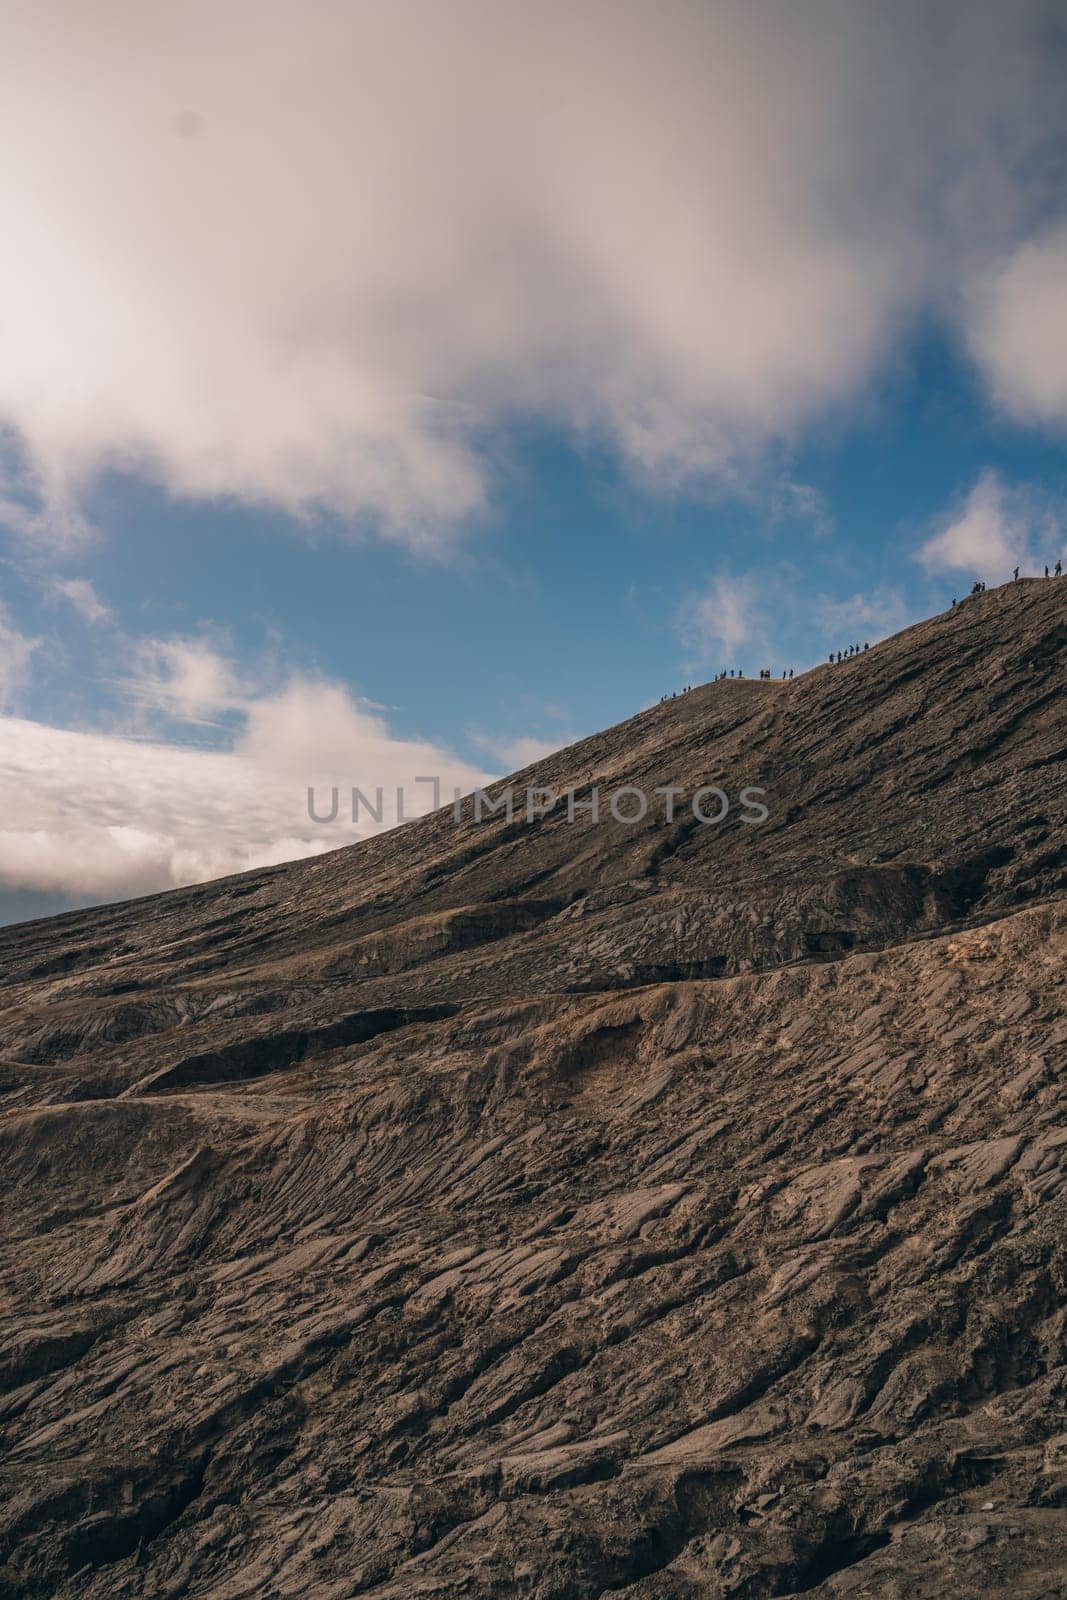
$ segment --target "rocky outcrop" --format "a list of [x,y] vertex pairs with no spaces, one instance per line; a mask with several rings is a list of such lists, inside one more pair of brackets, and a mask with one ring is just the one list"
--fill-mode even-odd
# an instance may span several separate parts
[[787,683],[715,683],[647,712],[518,776],[518,784],[766,787],[769,821],[603,823],[433,817],[338,854],[150,899],[5,930],[0,943],[0,1142],[7,1224],[0,1285],[0,1597],[532,1597],[541,1600],[754,1596],[1059,1596],[1067,1561],[1067,1137],[1062,683],[1067,592],[1051,580],[981,595],[855,659]]

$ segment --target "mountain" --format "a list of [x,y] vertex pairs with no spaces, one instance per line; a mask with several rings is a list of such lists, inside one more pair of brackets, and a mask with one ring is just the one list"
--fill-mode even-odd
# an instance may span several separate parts
[[[516,815],[440,812],[345,850],[211,884],[0,931],[0,1151],[6,1200],[0,1307],[0,1597],[307,1597],[687,1600],[691,1597],[1047,1597],[1067,1595],[1067,1116],[1065,684],[1067,585],[1049,579],[988,591],[853,658],[788,681],[716,680],[516,774]],[[608,801],[625,786],[649,797],[642,821],[615,821]],[[701,821],[691,797],[715,785],[730,801],[721,822]],[[531,785],[563,794],[528,821],[520,799]],[[566,811],[598,788],[602,816]]]

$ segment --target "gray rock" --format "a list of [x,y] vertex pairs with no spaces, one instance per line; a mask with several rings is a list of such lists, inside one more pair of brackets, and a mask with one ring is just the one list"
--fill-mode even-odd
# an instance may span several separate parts
[[447,812],[336,854],[0,933],[0,1147],[6,1202],[0,1305],[0,1598],[503,1597],[567,1600],[786,1596],[1037,1599],[1067,1593],[1067,1438],[1064,672],[1066,586],[1018,583],[793,682],[713,682],[536,765],[517,783],[765,786],[772,814],[764,826],[639,823],[452,821]]

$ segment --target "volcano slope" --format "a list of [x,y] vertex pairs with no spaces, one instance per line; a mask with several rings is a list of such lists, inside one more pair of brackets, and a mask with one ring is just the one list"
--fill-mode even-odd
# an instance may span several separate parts
[[714,682],[559,754],[515,780],[564,787],[763,786],[769,820],[700,825],[687,805],[629,826],[586,814],[455,822],[448,811],[328,856],[149,899],[8,929],[0,937],[0,1146],[5,1198],[0,1334],[0,1594],[4,1597],[539,1597],[1046,1597],[1067,1595],[1067,1454],[1064,689],[1067,586],[1050,580],[988,592],[849,661],[782,682]]

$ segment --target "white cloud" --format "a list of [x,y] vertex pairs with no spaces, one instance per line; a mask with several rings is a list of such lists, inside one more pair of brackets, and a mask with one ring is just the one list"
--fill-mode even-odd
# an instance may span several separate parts
[[908,625],[915,615],[901,591],[885,585],[838,600],[824,594],[811,597],[794,568],[787,563],[765,573],[719,574],[683,610],[677,631],[690,656],[684,671],[740,667],[750,674],[767,665],[776,676],[783,666],[800,670],[824,661],[829,648],[845,650],[852,643],[873,642]]
[[144,712],[159,711],[176,720],[186,722],[212,722],[224,712],[240,708],[246,701],[248,694],[231,663],[214,647],[199,639],[168,638],[142,640],[133,649],[134,670],[121,682],[124,693]]
[[827,537],[834,532],[835,523],[824,494],[813,486],[805,483],[785,480],[772,489],[770,505],[771,515],[775,521],[795,521],[808,522],[819,537]]
[[63,599],[88,623],[93,625],[107,621],[111,616],[110,608],[100,599],[91,581],[83,578],[62,579],[53,577],[46,585],[48,594],[55,598]]
[[1049,230],[1022,245],[999,271],[990,277],[974,295],[970,320],[971,345],[996,397],[1007,410],[1024,421],[1067,426],[1067,225]]
[[834,600],[826,596],[820,597],[816,610],[820,626],[830,639],[835,649],[844,647],[850,643],[863,643],[884,637],[905,627],[913,618],[913,614],[900,592],[881,585],[873,591],[855,594],[843,600]]
[[149,892],[331,847],[345,841],[338,831],[301,822],[303,795],[231,754],[217,754],[55,729],[11,718],[3,720],[0,786],[5,821],[0,833],[0,888],[64,893],[74,899],[106,899]]
[[10,707],[17,699],[28,682],[31,657],[37,642],[21,633],[12,621],[5,607],[0,603],[0,710]]
[[[331,849],[378,829],[364,811],[353,827],[349,791],[356,784],[373,800],[375,787],[383,787],[383,826],[396,822],[396,786],[403,786],[405,816],[429,809],[431,789],[414,781],[419,777],[440,777],[444,802],[456,785],[466,794],[487,776],[434,744],[395,737],[383,720],[359,709],[341,686],[296,679],[278,694],[263,696],[249,705],[247,725],[231,751],[211,752],[109,735],[63,730],[12,717],[0,718],[0,895],[62,895],[68,902],[113,899],[172,887]],[[316,789],[316,810],[329,814],[331,786],[340,788],[338,822],[318,825],[307,816],[307,786]]]
[[[385,718],[354,702],[343,685],[297,676],[277,693],[265,695],[247,704],[244,730],[236,746],[236,756],[259,769],[285,773],[287,777],[361,787],[367,792],[380,785],[386,792],[391,816],[396,804],[389,796],[399,784],[411,786],[419,776],[441,778],[443,801],[450,799],[452,789],[457,783],[465,794],[487,775],[428,740],[400,738],[391,731]],[[404,804],[408,812],[416,808],[412,802],[419,794],[430,796],[429,785],[412,789],[412,801]]]
[[1006,484],[995,470],[983,471],[961,507],[944,517],[937,531],[920,547],[918,558],[928,571],[964,571],[993,583],[1004,582],[1017,564],[1027,572],[1038,570],[1062,538],[1062,527],[1055,516],[1028,488]]
[[226,497],[381,524],[391,536],[423,546],[485,508],[492,429],[519,413],[605,438],[664,484],[701,475],[736,483],[767,445],[858,394],[909,314],[951,290],[1020,233],[1013,170],[1064,113],[1049,89],[1056,57],[1034,28],[1043,6],[813,4],[607,0],[372,6],[320,0],[312,10],[241,0],[147,9],[133,0],[47,0],[2,9],[0,53],[0,424],[12,429],[23,460],[10,520],[27,537],[77,538],[84,489],[103,468],[145,473],[179,496]]
[[680,629],[683,641],[701,663],[720,664],[720,657],[728,662],[744,647],[763,647],[766,641],[767,616],[756,580],[750,576],[736,577],[721,573],[712,579],[708,588],[685,608]]

